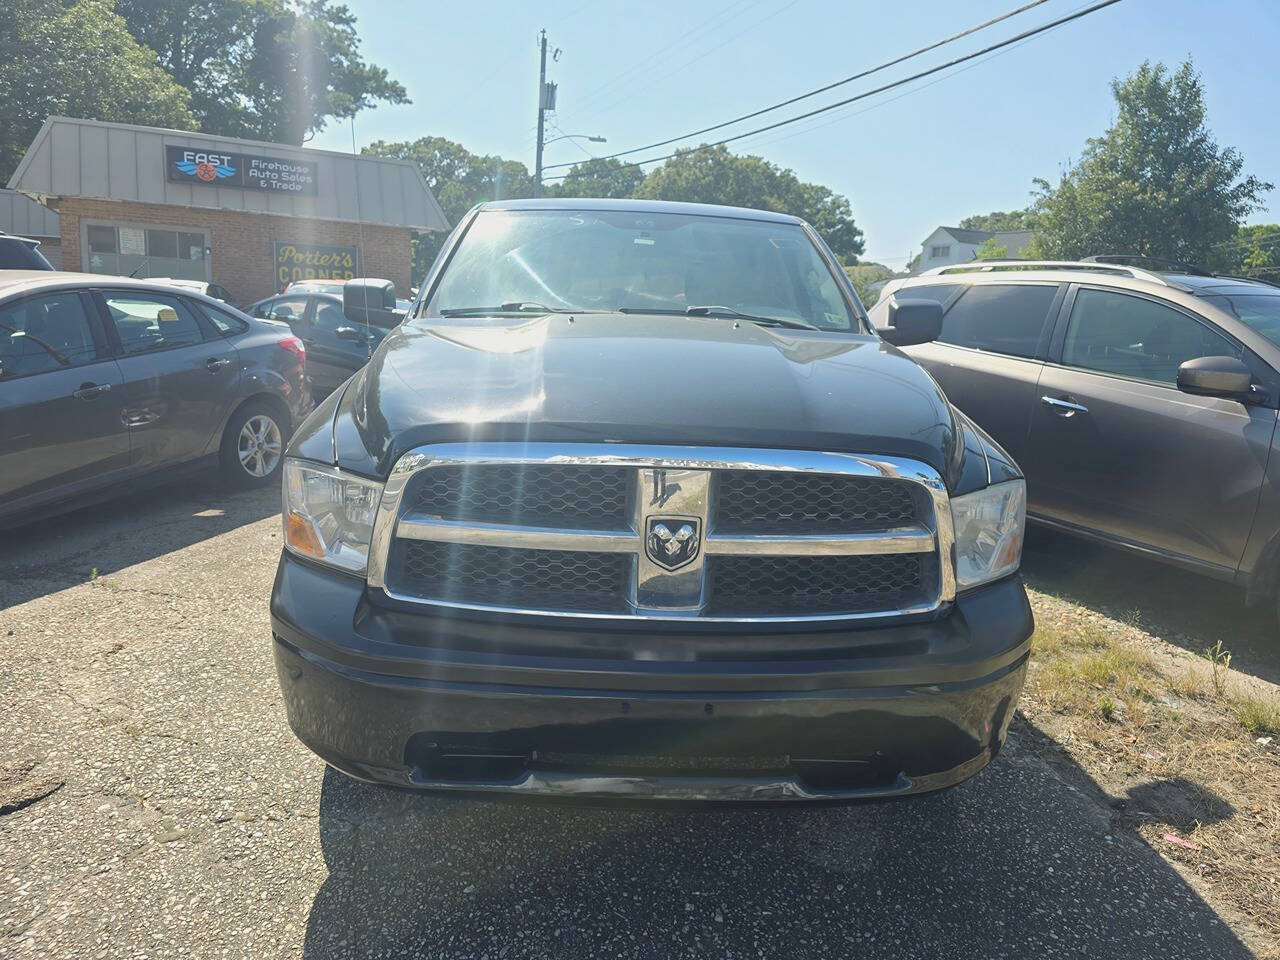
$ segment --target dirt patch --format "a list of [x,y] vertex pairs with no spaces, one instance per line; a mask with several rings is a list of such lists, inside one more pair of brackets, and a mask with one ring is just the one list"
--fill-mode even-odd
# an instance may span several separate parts
[[1260,957],[1280,958],[1280,688],[1232,669],[1228,650],[1221,643],[1199,656],[1171,647],[1146,630],[1139,616],[1110,617],[1042,593],[1030,591],[1038,622],[1022,713],[1043,734],[1036,746],[1050,759],[1058,750],[1091,777],[1113,810],[1113,829],[1137,832],[1175,866],[1212,904],[1236,916]]

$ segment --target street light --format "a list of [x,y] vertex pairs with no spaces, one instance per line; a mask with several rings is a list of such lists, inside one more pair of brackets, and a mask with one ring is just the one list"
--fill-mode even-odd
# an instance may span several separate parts
[[544,145],[554,142],[561,139],[586,139],[590,142],[601,143],[607,142],[606,138],[602,136],[586,135],[571,135],[565,134],[560,136],[554,137],[544,141]]

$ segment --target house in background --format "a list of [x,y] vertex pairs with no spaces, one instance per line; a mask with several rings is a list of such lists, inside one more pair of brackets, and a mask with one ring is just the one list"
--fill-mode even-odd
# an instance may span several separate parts
[[971,230],[939,226],[924,241],[917,271],[921,272],[938,267],[966,263],[975,259],[978,247],[987,240],[994,238],[997,243],[1007,249],[1006,257],[1013,259],[1023,258],[1032,238],[1032,230],[1004,231]]
[[40,251],[56,269],[61,267],[61,238],[58,214],[17,191],[0,188],[0,232],[31,238],[40,241]]

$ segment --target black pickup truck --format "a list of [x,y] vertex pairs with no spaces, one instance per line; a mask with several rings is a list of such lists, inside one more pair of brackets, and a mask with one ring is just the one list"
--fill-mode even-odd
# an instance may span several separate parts
[[806,223],[790,216],[741,209],[640,201],[548,200],[485,203],[467,215],[445,245],[406,320],[380,343],[368,364],[326,399],[298,430],[287,451],[283,494],[285,542],[270,603],[275,656],[289,721],[300,739],[339,771],[366,780],[426,789],[671,798],[773,800],[886,796],[938,789],[972,776],[1000,750],[1023,681],[1033,620],[1018,573],[1025,513],[1025,483],[1009,456],[949,403],[932,378],[896,348],[937,336],[942,312],[935,302],[902,300],[877,336],[833,254]]

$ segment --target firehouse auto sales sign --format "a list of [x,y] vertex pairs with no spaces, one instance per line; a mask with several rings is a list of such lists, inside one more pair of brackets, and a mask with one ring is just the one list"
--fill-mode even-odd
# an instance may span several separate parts
[[166,178],[168,182],[307,195],[317,195],[317,163],[309,160],[282,159],[256,155],[226,152],[221,150],[165,145]]

